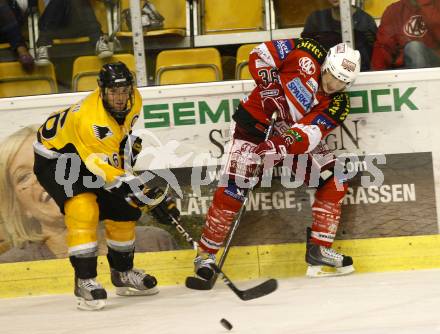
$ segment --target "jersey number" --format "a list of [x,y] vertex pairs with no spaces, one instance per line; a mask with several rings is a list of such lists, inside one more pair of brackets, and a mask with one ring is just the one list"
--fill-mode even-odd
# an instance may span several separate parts
[[[47,119],[43,126],[41,133],[43,137],[44,138],[48,140],[51,139],[56,136],[57,130],[58,132],[58,125],[60,129],[61,128],[63,127],[68,113],[69,112],[69,108],[64,110],[53,115]],[[49,128],[48,125],[52,120],[52,124]]]
[[267,70],[269,69],[261,69],[258,71],[258,75],[260,76],[263,83],[263,85],[267,86],[270,83],[279,83],[279,79],[278,72],[277,70],[272,68],[273,69]]

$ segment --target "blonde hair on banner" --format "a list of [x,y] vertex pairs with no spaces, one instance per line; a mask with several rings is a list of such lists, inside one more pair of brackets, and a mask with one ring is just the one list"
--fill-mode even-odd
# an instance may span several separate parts
[[2,194],[2,198],[0,202],[0,222],[4,227],[8,235],[7,236],[14,247],[21,247],[25,241],[41,241],[45,239],[40,233],[40,224],[31,218],[26,217],[25,213],[21,209],[18,200],[14,191],[12,191],[13,187],[9,173],[10,165],[23,143],[32,135],[36,138],[36,134],[38,127],[37,125],[30,125],[19,130],[3,140],[0,145],[0,194]]

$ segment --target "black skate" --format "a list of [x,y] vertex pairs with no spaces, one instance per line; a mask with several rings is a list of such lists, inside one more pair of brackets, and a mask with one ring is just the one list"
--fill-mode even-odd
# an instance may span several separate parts
[[332,248],[314,244],[309,241],[311,229],[307,228],[307,242],[305,260],[308,265],[306,275],[310,277],[323,277],[347,275],[355,271],[352,258],[349,256],[344,255],[337,252]]
[[106,304],[107,294],[105,290],[96,280],[96,278],[86,279],[75,278],[75,284],[74,293],[77,298],[77,308],[84,310],[99,310],[103,308]]
[[111,280],[113,284],[116,288],[116,294],[122,296],[130,296],[149,295],[153,295],[158,293],[159,291],[157,287],[157,281],[155,277],[144,273],[144,271],[133,268],[133,269],[124,272],[120,272],[113,269],[111,269]]

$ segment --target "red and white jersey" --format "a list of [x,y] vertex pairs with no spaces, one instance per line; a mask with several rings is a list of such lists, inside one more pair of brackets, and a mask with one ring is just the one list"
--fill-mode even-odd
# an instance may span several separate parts
[[249,112],[254,119],[263,124],[268,124],[271,111],[263,110],[260,94],[262,88],[272,82],[277,82],[282,85],[290,111],[290,119],[283,119],[289,124],[317,125],[321,131],[321,139],[329,132],[343,122],[349,111],[349,100],[346,93],[338,93],[330,95],[325,94],[320,88],[321,72],[321,67],[328,52],[320,44],[312,39],[287,39],[283,40],[276,40],[262,43],[251,52],[249,60],[249,70],[258,86],[240,103]]

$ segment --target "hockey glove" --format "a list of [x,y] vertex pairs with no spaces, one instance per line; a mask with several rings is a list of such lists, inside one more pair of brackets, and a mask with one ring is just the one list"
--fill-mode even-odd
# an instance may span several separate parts
[[259,158],[260,165],[263,165],[263,170],[269,169],[273,167],[283,160],[287,154],[286,144],[281,136],[275,136],[261,143],[253,149],[254,157],[256,154]]
[[[118,196],[123,198],[132,206],[138,208],[143,211],[148,211],[162,202],[165,196],[163,193],[161,194],[150,193],[151,189],[149,189],[140,177],[136,177],[132,175],[125,175],[118,177],[116,181],[111,185],[105,187],[104,189]],[[156,195],[162,197],[155,197]]]
[[163,196],[163,199],[158,205],[151,209],[151,213],[156,219],[159,223],[166,224],[172,224],[172,217],[178,221],[180,217],[180,212],[177,208],[176,203],[173,197],[166,195],[162,189],[156,187],[151,189],[150,189],[146,196],[150,197],[159,198]]
[[261,85],[259,86],[260,90],[260,96],[263,109],[265,113],[270,115],[277,110],[279,116],[278,117],[279,120],[283,120],[289,122],[291,121],[291,117],[289,112],[289,108],[282,86],[278,83],[274,82],[269,84],[265,86]]

